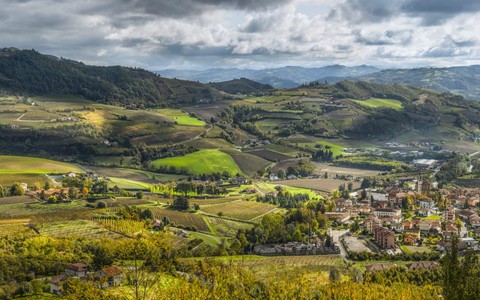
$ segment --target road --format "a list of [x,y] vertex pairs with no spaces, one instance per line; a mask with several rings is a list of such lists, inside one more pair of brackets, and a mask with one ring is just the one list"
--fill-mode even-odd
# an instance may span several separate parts
[[339,237],[348,232],[348,230],[331,230],[333,241],[337,244],[340,249],[340,254],[345,260],[347,256],[347,252],[342,244],[339,240]]

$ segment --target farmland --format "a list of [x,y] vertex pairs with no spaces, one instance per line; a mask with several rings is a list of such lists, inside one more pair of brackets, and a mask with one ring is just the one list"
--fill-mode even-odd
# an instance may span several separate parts
[[69,164],[50,160],[41,158],[18,156],[14,156],[0,155],[0,174],[64,174],[70,172],[83,173],[83,170],[82,170],[76,166]]
[[[340,185],[349,183],[349,181],[342,180],[338,179],[326,179],[321,178],[317,179],[298,179],[282,181],[277,182],[280,184],[309,189],[326,192],[330,192],[333,190],[337,189]],[[353,188],[357,190],[360,186],[360,182],[353,182]]]
[[402,110],[403,106],[401,102],[397,100],[391,99],[369,98],[371,99],[363,100],[352,100],[356,103],[366,107],[373,108],[389,108],[397,110]]
[[290,156],[284,155],[284,154],[269,150],[261,149],[263,150],[255,150],[246,152],[246,153],[257,156],[266,160],[272,161],[273,162],[285,160],[293,158]]
[[241,152],[234,150],[221,150],[230,155],[242,171],[244,173],[249,176],[253,176],[256,172],[260,170],[264,170],[265,168],[271,164],[271,162],[258,156],[247,153]]
[[201,207],[201,210],[209,214],[219,215],[223,215],[230,218],[242,220],[250,220],[267,213],[276,209],[276,206],[269,204],[259,202],[251,201],[234,201],[220,204]]
[[100,238],[118,238],[122,236],[110,232],[106,229],[95,222],[87,220],[73,220],[71,221],[51,222],[42,224],[38,229],[39,229],[41,235],[52,237],[64,237],[73,236],[89,238],[95,239]]
[[380,171],[361,169],[354,168],[340,167],[322,163],[315,163],[317,170],[321,172],[322,173],[326,172],[331,175],[350,175],[356,177],[369,177],[379,175]]
[[205,122],[202,121],[196,118],[189,115],[189,114],[177,109],[158,109],[154,111],[164,116],[166,116],[179,125],[198,126],[206,126]]
[[156,167],[163,166],[169,167],[173,166],[178,169],[183,168],[187,169],[190,174],[209,174],[217,172],[227,172],[233,176],[242,172],[231,156],[219,150],[211,149],[205,149],[207,150],[202,150],[182,156],[169,158],[166,158],[153,161],[153,163]]
[[182,212],[167,209],[155,208],[151,208],[154,214],[155,218],[161,220],[165,217],[169,219],[171,223],[177,226],[180,225],[184,227],[188,227],[195,228],[200,231],[210,232],[210,230],[202,215],[192,213]]

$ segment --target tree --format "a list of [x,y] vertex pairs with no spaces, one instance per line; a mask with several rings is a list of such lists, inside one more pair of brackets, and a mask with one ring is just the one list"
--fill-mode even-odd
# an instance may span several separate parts
[[48,197],[47,202],[47,203],[52,204],[56,203],[57,202],[57,198],[56,197],[52,195],[53,196]]
[[103,209],[107,207],[107,206],[106,202],[102,201],[98,201],[96,207],[100,209]]
[[143,191],[137,191],[137,193],[135,195],[137,199],[143,199],[144,194]]
[[333,267],[330,269],[329,276],[330,282],[334,283],[339,281],[341,280],[341,276],[340,272],[337,267]]
[[9,194],[11,195],[9,196],[22,196],[24,193],[23,187],[19,184],[21,183],[14,183],[10,188]]
[[106,181],[102,180],[98,180],[94,182],[92,186],[92,193],[95,194],[100,194],[102,195],[107,194],[108,190],[108,186]]
[[280,168],[277,173],[277,176],[281,179],[285,179],[286,177],[286,173],[285,169],[281,168]]
[[187,197],[177,197],[173,202],[172,207],[179,210],[188,210],[189,208],[189,201]]

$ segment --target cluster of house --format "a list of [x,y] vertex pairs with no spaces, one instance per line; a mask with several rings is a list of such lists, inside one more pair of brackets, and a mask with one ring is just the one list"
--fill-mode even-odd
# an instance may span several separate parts
[[67,279],[72,278],[76,278],[87,281],[91,281],[95,283],[98,288],[105,289],[109,287],[121,285],[122,277],[123,272],[121,270],[118,266],[114,265],[104,268],[96,272],[88,272],[88,266],[83,263],[76,263],[65,266],[64,273],[57,275],[53,276],[49,281],[50,287],[50,292],[54,294],[61,294],[63,291],[63,284]]
[[318,239],[314,243],[298,242],[293,242],[278,244],[258,245],[254,247],[253,252],[260,255],[308,255],[331,254],[340,254],[340,249],[336,244],[332,242],[331,245],[327,245],[326,242]]
[[[363,229],[371,235],[378,246],[384,250],[395,249],[398,243],[409,245],[421,244],[424,237],[430,236],[442,238],[437,249],[441,250],[450,245],[453,236],[459,237],[461,244],[476,250],[480,250],[474,238],[480,238],[480,216],[476,213],[477,209],[464,209],[464,207],[476,207],[480,200],[480,189],[438,190],[448,206],[441,214],[432,199],[427,196],[433,186],[426,180],[414,180],[408,178],[394,186],[381,191],[377,190],[367,190],[365,199],[358,201],[358,193],[352,193],[350,199],[339,198],[335,200],[336,210],[325,214],[338,225],[348,224],[358,216],[365,216],[363,223]],[[405,206],[405,201],[409,201],[408,205],[415,208],[413,218],[403,219],[401,207]],[[413,182],[413,187],[409,186],[406,182]],[[458,217],[462,222],[461,226],[458,226]]]
[[270,140],[265,140],[252,139],[245,141],[243,144],[243,148],[253,148],[257,147],[271,144]]

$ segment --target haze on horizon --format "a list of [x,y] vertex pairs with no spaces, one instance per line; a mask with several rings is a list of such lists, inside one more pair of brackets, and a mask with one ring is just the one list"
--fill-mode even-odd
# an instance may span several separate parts
[[479,35],[480,1],[462,0],[453,1],[445,0],[346,0],[342,1],[306,0],[142,0],[103,1],[31,0],[14,1],[0,0],[0,33],[2,37],[0,47],[34,48],[40,52],[100,65],[126,65],[156,70],[168,68],[185,69],[227,68],[231,67],[255,69],[291,65],[312,67],[335,64],[354,65],[366,64],[381,67],[449,66],[480,64]]

